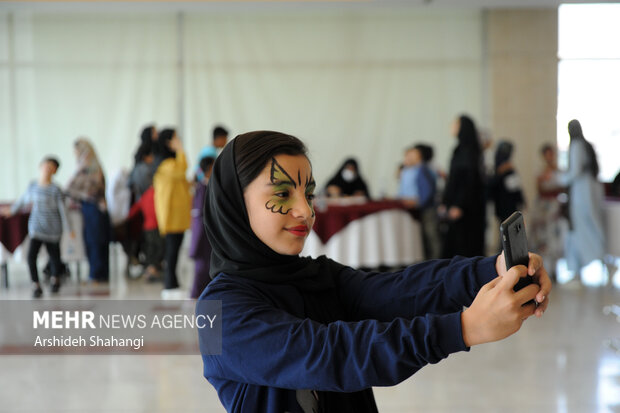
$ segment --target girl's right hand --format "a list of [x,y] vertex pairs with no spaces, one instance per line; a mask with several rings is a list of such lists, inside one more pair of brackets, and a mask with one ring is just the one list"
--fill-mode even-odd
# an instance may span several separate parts
[[535,313],[536,307],[534,303],[523,305],[529,301],[534,299],[540,290],[540,286],[536,284],[531,284],[516,292],[512,290],[521,277],[527,276],[527,270],[526,266],[519,265],[510,269],[503,276],[499,276],[482,287],[476,296],[471,306],[462,312],[461,318],[463,339],[468,347],[479,344],[501,340],[517,332],[524,321]]

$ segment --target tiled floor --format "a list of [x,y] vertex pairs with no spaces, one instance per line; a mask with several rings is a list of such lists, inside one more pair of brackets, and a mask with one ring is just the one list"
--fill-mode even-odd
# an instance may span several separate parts
[[[613,315],[603,315],[603,306],[620,303],[620,292],[612,287],[570,289],[555,286],[550,307],[543,318],[528,320],[519,333],[501,342],[474,347],[469,353],[457,353],[437,365],[428,366],[398,386],[376,389],[375,393],[381,413],[430,412],[519,412],[527,411],[567,413],[620,412],[620,356],[604,345],[604,340],[620,336],[620,325]],[[215,392],[202,376],[200,356],[89,356],[0,356],[0,412],[223,412]],[[110,298],[158,298],[160,286],[145,283],[140,280],[128,281],[118,272],[119,264],[114,273],[110,293]],[[0,291],[0,299],[29,297],[30,289],[25,266],[16,264],[11,266],[11,289]],[[91,295],[106,296],[104,291],[86,286],[79,286],[73,281],[60,291],[63,298],[83,297]],[[191,276],[191,262],[183,260],[180,264],[183,285],[188,287]]]

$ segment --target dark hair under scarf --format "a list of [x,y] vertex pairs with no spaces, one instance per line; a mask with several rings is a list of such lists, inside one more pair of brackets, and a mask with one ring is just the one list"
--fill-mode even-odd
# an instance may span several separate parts
[[593,177],[597,178],[599,171],[599,167],[597,159],[596,154],[593,147],[590,142],[586,140],[583,134],[581,126],[579,120],[574,119],[569,122],[568,127],[568,132],[572,142],[575,140],[582,140],[585,144],[586,151],[588,158],[588,162],[586,166],[586,171],[590,173]]
[[[206,191],[203,216],[205,228],[212,250],[210,272],[212,279],[222,273],[271,284],[285,284],[295,286],[303,297],[306,316],[315,321],[326,324],[338,320],[347,320],[347,316],[340,302],[334,279],[345,267],[323,256],[316,259],[311,258],[279,254],[266,245],[256,236],[251,228],[240,182],[238,176],[235,156],[237,144],[246,144],[251,141],[258,148],[276,136],[280,138],[286,135],[277,132],[259,131],[240,135],[228,143],[215,162]],[[319,392],[319,399],[322,408],[320,412],[377,412],[372,391],[368,389],[360,392],[346,393]],[[278,151],[271,156],[278,156]]]

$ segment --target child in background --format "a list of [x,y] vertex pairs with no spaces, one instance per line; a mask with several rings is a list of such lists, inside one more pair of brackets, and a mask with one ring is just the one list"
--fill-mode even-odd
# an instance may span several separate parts
[[161,280],[161,271],[164,252],[164,241],[159,232],[157,219],[155,211],[154,196],[154,189],[151,185],[132,206],[128,216],[128,220],[134,218],[137,214],[141,213],[143,217],[143,249],[145,256],[146,269],[144,273],[148,282],[153,282]]
[[439,258],[440,252],[440,245],[438,229],[438,221],[435,202],[437,177],[435,173],[429,166],[434,154],[433,147],[423,144],[418,144],[406,150],[401,177],[399,191],[399,196],[405,206],[413,210],[421,225],[425,256],[426,260]]
[[[59,166],[58,160],[51,156],[43,159],[39,167],[40,175],[38,181],[33,181],[25,192],[13,205],[9,211],[5,211],[5,215],[12,215],[28,204],[33,204],[28,223],[28,232],[31,239],[28,254],[28,263],[33,286],[33,298],[39,298],[43,295],[38,275],[37,258],[40,248],[44,244],[50,257],[51,269],[51,293],[58,293],[60,286],[60,279],[59,275],[61,270],[60,247],[59,245],[63,230],[70,232],[65,210],[63,196],[60,187],[52,182],[52,177],[56,172]],[[71,233],[72,239],[75,234]]]
[[[215,158],[210,156],[200,159],[199,167],[202,173],[197,176],[195,186],[195,191],[192,203],[191,217],[191,242],[189,248],[189,255],[195,262],[195,274],[193,284],[190,293],[190,297],[195,299],[198,298],[211,279],[209,275],[211,252],[211,246],[207,238],[203,222],[203,209],[206,186],[210,178]],[[198,176],[203,176],[202,180],[199,180]]]
[[195,173],[198,181],[202,181],[204,177],[202,170],[200,166],[200,162],[203,158],[210,157],[216,158],[220,154],[227,143],[229,134],[228,130],[223,127],[219,125],[213,128],[212,135],[212,144],[206,146],[202,148],[199,154],[198,161],[198,165],[196,166]]

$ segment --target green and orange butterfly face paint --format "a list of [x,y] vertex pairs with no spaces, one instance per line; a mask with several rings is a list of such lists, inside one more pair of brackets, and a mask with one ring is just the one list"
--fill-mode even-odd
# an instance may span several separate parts
[[301,171],[297,170],[297,182],[291,176],[274,158],[272,158],[270,178],[273,189],[273,196],[266,202],[265,207],[274,213],[285,215],[292,209],[293,199],[290,195],[291,190],[304,186],[306,200],[312,212],[312,217],[314,217],[315,213],[312,201],[316,184],[312,176],[305,176],[302,183]]

